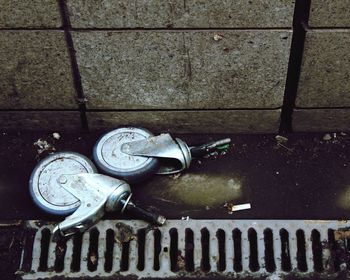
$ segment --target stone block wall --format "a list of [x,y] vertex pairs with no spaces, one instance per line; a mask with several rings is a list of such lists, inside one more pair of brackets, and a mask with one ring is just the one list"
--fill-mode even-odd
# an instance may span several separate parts
[[293,125],[294,131],[319,131],[350,130],[350,0],[312,0],[311,5],[309,19],[309,23],[307,29],[299,83],[298,88],[296,102],[296,107],[293,117]]
[[[301,0],[238,0],[166,0],[118,0],[62,0],[20,1],[0,0],[0,122],[4,130],[21,129],[45,130],[108,129],[123,125],[143,126],[155,132],[168,130],[180,133],[276,133],[284,119],[280,114],[289,107],[296,105],[293,116],[293,127],[295,131],[323,130],[317,117],[327,113],[328,107],[335,108],[327,121],[331,127],[338,114],[346,119],[347,111],[338,107],[346,107],[350,101],[347,77],[349,71],[346,67],[350,59],[347,49],[350,38],[348,34],[349,19],[345,1],[312,1],[306,37],[300,39],[295,31],[297,15],[305,5],[300,5]],[[298,54],[302,63],[300,69],[294,70],[289,66],[296,40],[305,40],[304,53]],[[300,81],[297,94],[287,90],[289,76],[294,71],[300,71]],[[286,101],[286,94],[294,95],[292,103]],[[339,13],[338,22],[327,14]]]

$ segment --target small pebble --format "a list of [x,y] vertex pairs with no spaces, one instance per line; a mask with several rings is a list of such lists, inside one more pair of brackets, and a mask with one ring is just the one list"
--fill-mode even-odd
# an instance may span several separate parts
[[59,140],[61,137],[62,136],[58,133],[56,132],[52,134],[53,138],[57,140]]
[[330,141],[332,139],[331,135],[327,133],[327,134],[324,135],[323,138],[324,141]]
[[215,34],[213,38],[215,41],[219,41],[223,39],[223,36],[219,34]]

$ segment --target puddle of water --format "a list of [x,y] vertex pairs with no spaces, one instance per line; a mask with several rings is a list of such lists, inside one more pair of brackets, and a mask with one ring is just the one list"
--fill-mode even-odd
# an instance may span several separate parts
[[350,186],[348,186],[343,193],[340,194],[338,199],[337,202],[338,207],[345,209],[350,209]]
[[163,187],[152,188],[151,193],[155,196],[160,197],[164,199],[182,202],[187,205],[196,206],[206,206],[213,207],[221,205],[228,201],[236,200],[242,196],[242,180],[238,177],[230,177],[226,175],[218,175],[212,174],[208,175],[204,174],[195,174],[187,173],[177,177],[158,177],[159,182],[157,185]]

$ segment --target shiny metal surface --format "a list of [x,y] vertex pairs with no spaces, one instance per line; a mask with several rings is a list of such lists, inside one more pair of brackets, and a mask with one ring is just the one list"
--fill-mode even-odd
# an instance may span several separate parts
[[52,214],[63,215],[69,214],[76,210],[80,204],[79,200],[64,188],[60,185],[59,178],[63,179],[62,175],[70,175],[86,173],[96,173],[97,171],[92,162],[84,156],[73,152],[60,152],[49,156],[40,162],[33,171],[30,180],[30,192],[35,203],[43,210]]
[[147,139],[129,142],[122,145],[121,149],[125,154],[129,154],[131,156],[136,156],[153,157],[161,159],[167,159],[167,162],[162,162],[160,169],[156,174],[171,174],[179,172],[189,167],[191,160],[191,156],[190,151],[186,143],[179,139],[173,139],[170,134],[162,134],[158,136],[151,137]]
[[102,218],[106,210],[110,211],[121,210],[123,206],[121,199],[129,195],[131,191],[129,185],[123,181],[107,176],[99,174],[77,174],[75,175],[62,175],[59,179],[61,186],[80,201],[80,205],[76,211],[55,227],[53,231],[54,235],[60,234],[66,236],[79,232],[83,232],[89,228]]
[[153,136],[149,131],[142,129],[129,127],[127,128],[120,128],[112,131],[104,135],[96,144],[94,150],[94,158],[99,168],[108,173],[119,172],[131,172],[136,170],[141,169],[150,164],[153,159],[148,157],[138,156],[131,156],[123,152],[121,148],[123,144],[135,141],[144,140],[152,136]]

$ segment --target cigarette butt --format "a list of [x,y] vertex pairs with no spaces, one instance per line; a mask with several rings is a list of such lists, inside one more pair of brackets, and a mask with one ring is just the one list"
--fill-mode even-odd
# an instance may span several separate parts
[[249,203],[245,203],[247,204],[241,204],[232,206],[231,212],[238,211],[244,210],[251,209],[251,204]]

